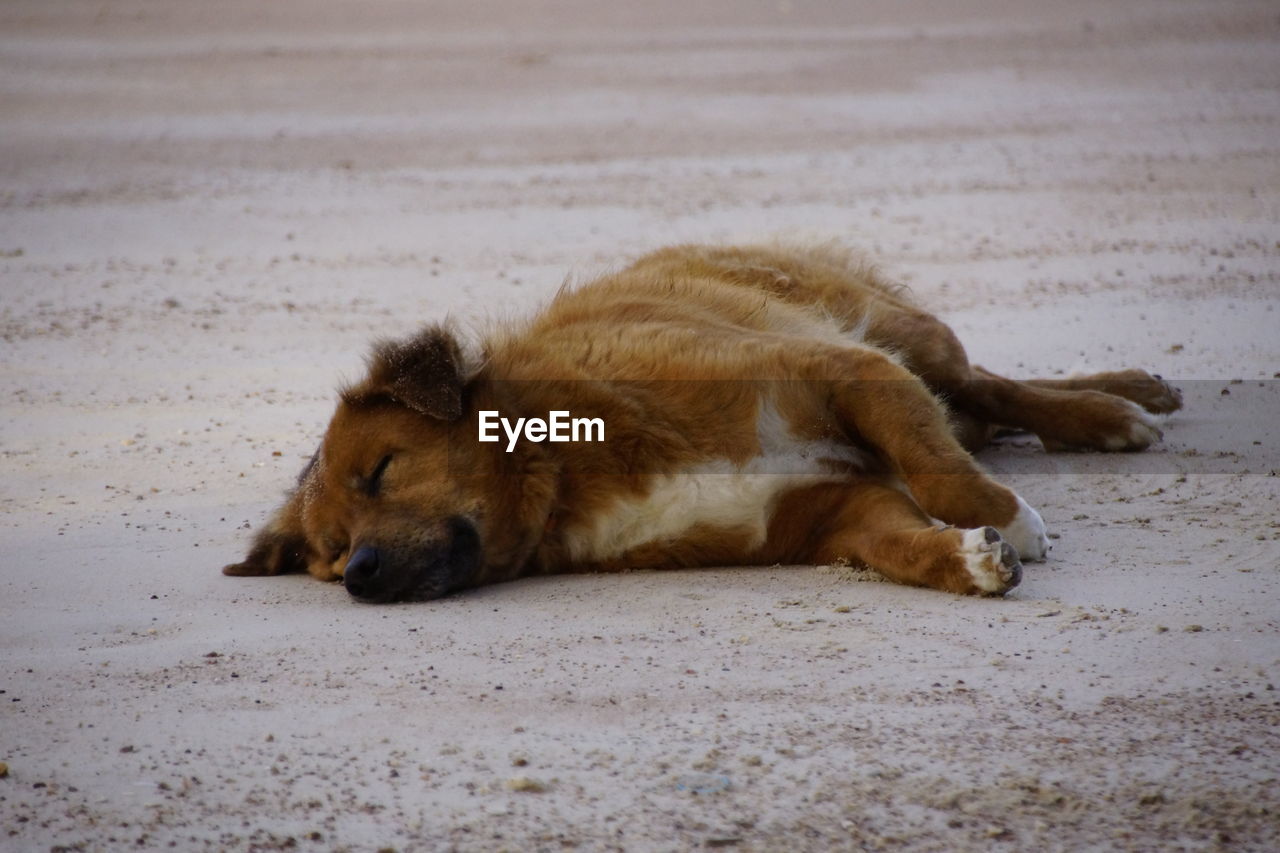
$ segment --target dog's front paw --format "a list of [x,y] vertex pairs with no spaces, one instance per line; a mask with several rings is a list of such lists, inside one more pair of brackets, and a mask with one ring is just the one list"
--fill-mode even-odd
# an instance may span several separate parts
[[1021,579],[1021,565],[1014,547],[1002,539],[1000,534],[994,527],[983,527],[963,532],[960,555],[973,587],[971,591],[979,594],[1000,595],[1018,585]]
[[304,538],[267,529],[257,535],[251,548],[243,561],[225,566],[221,569],[225,576],[266,576],[305,571],[307,567],[307,547]]
[[1001,536],[1015,548],[1020,559],[1033,562],[1044,560],[1050,547],[1045,523],[1039,513],[1020,496],[1015,495],[1018,505],[1018,510],[1013,520],[998,529]]

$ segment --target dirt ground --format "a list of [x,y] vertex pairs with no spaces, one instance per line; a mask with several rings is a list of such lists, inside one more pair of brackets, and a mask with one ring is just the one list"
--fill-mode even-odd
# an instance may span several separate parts
[[[341,2],[5,0],[0,15],[0,520],[6,562],[0,584],[0,849],[755,850],[1273,850],[1280,832],[1280,298],[1280,11],[1273,2],[858,2]],[[423,605],[358,606],[340,588],[303,578],[233,579],[221,576],[314,448],[342,379],[356,376],[368,342],[443,316],[501,317],[535,306],[561,284],[667,243],[776,236],[838,237],[863,247],[957,329],[976,361],[1018,377],[1140,365],[1176,380],[1188,398],[1157,449],[1138,456],[1045,455],[1024,439],[985,452],[982,461],[1040,509],[1054,534],[1053,551],[1006,600],[968,599],[899,587],[847,568],[782,567],[549,578],[498,586]]]

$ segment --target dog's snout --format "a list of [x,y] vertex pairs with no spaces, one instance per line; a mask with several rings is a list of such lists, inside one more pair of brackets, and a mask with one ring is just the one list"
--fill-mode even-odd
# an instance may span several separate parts
[[344,570],[344,586],[353,597],[361,598],[368,596],[377,585],[380,563],[378,550],[370,546],[361,546],[352,553]]
[[343,571],[343,584],[352,597],[365,603],[382,603],[401,600],[425,600],[438,597],[470,584],[481,562],[481,546],[479,534],[474,524],[465,518],[451,517],[427,528],[435,534],[410,543],[384,538],[369,538],[353,549]]

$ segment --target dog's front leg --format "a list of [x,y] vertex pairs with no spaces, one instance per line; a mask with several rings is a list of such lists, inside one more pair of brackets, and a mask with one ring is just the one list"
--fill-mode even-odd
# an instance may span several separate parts
[[241,562],[225,566],[222,573],[232,576],[251,576],[274,575],[308,570],[309,552],[300,517],[300,496],[292,494],[255,535],[247,555]]

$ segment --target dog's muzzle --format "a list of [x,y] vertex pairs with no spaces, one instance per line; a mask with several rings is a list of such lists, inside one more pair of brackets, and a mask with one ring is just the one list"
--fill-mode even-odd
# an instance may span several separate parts
[[481,563],[480,537],[474,525],[465,518],[455,517],[446,520],[444,534],[438,542],[410,549],[384,547],[377,544],[360,544],[352,553],[344,569],[343,584],[351,596],[363,602],[376,603],[435,599],[471,584]]

